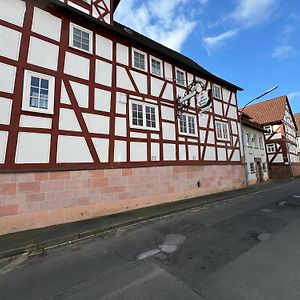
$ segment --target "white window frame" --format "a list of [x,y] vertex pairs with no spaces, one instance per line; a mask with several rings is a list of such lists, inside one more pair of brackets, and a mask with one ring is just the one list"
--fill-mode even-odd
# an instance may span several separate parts
[[258,138],[257,134],[253,134],[252,136],[252,140],[253,146],[254,148],[258,149]]
[[[275,143],[271,143],[273,144],[267,144],[266,147],[267,153],[275,153],[276,151],[276,147]],[[271,150],[269,149],[272,148]]]
[[[130,128],[147,130],[158,131],[159,129],[159,123],[158,110],[158,106],[147,102],[143,102],[132,99],[129,99],[129,110],[130,124]],[[132,104],[141,105],[143,108],[143,124],[142,126],[138,125],[134,125],[133,122]],[[151,107],[155,109],[155,123],[156,127],[147,127],[146,124],[146,107]]]
[[[150,56],[150,70],[151,74],[159,77],[163,77],[163,64],[162,60],[155,58],[157,57]],[[153,60],[160,63],[160,74],[157,74],[153,72],[152,61]]]
[[[229,126],[227,122],[221,121],[216,120],[215,123],[215,129],[216,135],[216,139],[220,141],[230,141],[230,135]],[[221,129],[222,137],[218,136],[217,124],[220,124],[222,131]],[[223,125],[225,125],[227,133],[228,138],[223,137]]]
[[[27,111],[45,114],[54,114],[54,104],[55,82],[55,77],[48,75],[28,70],[25,70],[24,75],[23,91],[22,108],[23,111]],[[33,107],[30,106],[30,99],[31,81],[31,77],[35,76],[41,79],[47,80],[49,81],[48,88],[48,108],[46,109],[39,108]]]
[[[216,99],[222,100],[222,87],[220,85],[214,84],[213,85],[213,94]],[[219,89],[220,95],[220,96],[217,95],[216,90],[217,89]]]
[[[186,72],[184,70],[177,68],[175,68],[175,71],[176,83],[181,86],[187,86],[186,83]],[[178,78],[177,73],[179,72],[183,73],[183,83],[179,81],[178,82]]]
[[[198,132],[196,116],[191,114],[184,113],[180,116],[185,117],[187,132],[185,132],[181,131],[180,120],[180,118],[178,118],[178,127],[180,135],[191,136],[196,137],[198,136],[197,132]],[[194,125],[195,133],[191,133],[191,127],[189,125],[188,119],[189,117],[193,118],[194,122]]]
[[268,134],[271,134],[273,131],[273,126],[271,125],[267,125],[262,128],[266,131],[267,131]]
[[[69,46],[75,49],[88,53],[93,53],[93,32],[85,28],[73,23],[70,23],[69,41]],[[89,51],[86,50],[81,48],[74,45],[73,44],[73,36],[74,28],[75,28],[84,32],[88,33],[89,37]]]
[[255,174],[256,172],[255,167],[255,163],[253,162],[252,161],[249,165],[249,170],[250,174]]
[[[148,67],[147,66],[147,53],[142,51],[135,48],[132,48],[132,68],[136,68],[135,69],[147,72]],[[144,60],[145,66],[144,64],[144,69],[139,67],[135,66],[134,55],[135,52],[140,54],[144,56]]]
[[262,150],[264,149],[263,137],[261,136],[258,137],[259,148]]

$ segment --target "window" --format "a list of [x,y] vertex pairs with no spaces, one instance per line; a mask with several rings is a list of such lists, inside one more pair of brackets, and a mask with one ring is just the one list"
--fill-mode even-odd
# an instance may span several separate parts
[[22,106],[22,110],[31,111],[41,113],[53,114],[54,102],[54,90],[55,78],[47,75],[26,70],[25,72],[24,81],[23,99]]
[[263,149],[263,140],[261,136],[259,138],[259,148],[262,149]]
[[151,73],[153,74],[161,77],[162,75],[162,67],[161,69],[162,63],[163,62],[155,58],[151,58]]
[[215,85],[214,83],[213,88],[213,93],[214,97],[218,99],[222,99],[222,95],[221,88],[219,85]]
[[158,130],[158,122],[157,107],[153,105],[147,103],[143,103],[135,101],[131,101],[130,104],[130,111],[131,127]]
[[177,84],[182,85],[184,86],[185,84],[185,75],[184,71],[177,69],[176,70],[176,80]]
[[195,116],[192,115],[182,114],[181,114],[179,118],[179,130],[181,134],[194,135],[196,135],[196,128],[195,123],[196,125]]
[[251,147],[252,147],[251,142],[250,133],[246,132],[245,137],[246,146]]
[[146,71],[146,54],[143,52],[139,51],[135,49],[133,51],[133,67],[141,70]]
[[272,126],[270,125],[265,126],[263,127],[266,132],[268,133],[272,133]]
[[222,140],[229,141],[229,131],[228,124],[224,122],[216,121],[216,129],[217,139]]
[[262,168],[263,172],[266,172],[267,170],[266,163],[262,163]]
[[276,150],[275,145],[276,144],[268,144],[267,147],[267,153],[275,153]]
[[253,162],[251,163],[250,164],[250,173],[252,174],[256,173],[255,170],[255,166]]
[[258,148],[258,143],[257,136],[255,133],[252,138],[252,141],[255,148]]
[[70,46],[90,53],[92,52],[92,32],[86,29],[74,24],[71,24],[70,41]]

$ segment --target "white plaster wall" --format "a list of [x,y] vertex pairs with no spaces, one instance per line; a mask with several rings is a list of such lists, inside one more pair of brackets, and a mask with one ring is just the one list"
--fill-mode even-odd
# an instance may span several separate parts
[[161,106],[161,111],[162,119],[168,120],[171,121],[175,121],[174,110],[173,108],[166,106]]
[[137,142],[131,142],[130,145],[130,161],[135,162],[143,161],[147,161],[147,143]]
[[208,126],[208,115],[203,113],[204,114],[199,114],[199,126],[205,128],[209,127]]
[[59,122],[59,129],[62,130],[67,130],[81,132],[81,128],[76,116],[75,112],[71,109],[66,109],[62,108],[60,109]]
[[109,158],[109,139],[93,138],[92,139],[92,140],[99,158],[100,160],[100,162],[104,163],[108,162]]
[[206,147],[204,160],[212,161],[216,160],[216,156],[215,149],[214,147]]
[[213,105],[214,103],[214,113],[218,115],[223,115],[222,104],[221,102],[214,100]]
[[179,160],[185,160],[187,159],[186,154],[186,146],[182,144],[180,144],[179,147]]
[[147,134],[143,133],[134,132],[130,132],[130,136],[131,138],[135,138],[146,139],[147,138]]
[[110,112],[111,108],[111,93],[112,92],[101,89],[95,89],[95,94],[94,105],[95,110]]
[[163,156],[164,160],[169,161],[177,160],[176,159],[176,149],[175,144],[168,144],[164,143],[163,146]]
[[20,122],[20,127],[37,128],[42,128],[51,129],[52,124],[52,120],[51,118],[47,118],[31,116],[21,115]]
[[218,160],[221,161],[226,161],[226,149],[224,148],[217,148]]
[[96,35],[96,54],[101,57],[105,58],[109,60],[112,60],[112,41],[102,36],[98,35]]
[[273,162],[274,163],[280,163],[284,162],[283,156],[284,155],[280,153],[280,154],[277,155]]
[[237,115],[237,111],[236,107],[232,106],[230,106],[228,113],[228,117],[233,119],[237,119],[238,118]]
[[0,131],[0,164],[3,164],[5,160],[5,158],[7,146],[8,132],[6,131]]
[[127,145],[126,141],[121,141],[117,140],[115,141],[114,158],[114,162],[126,162],[127,160]]
[[126,68],[120,67],[118,65],[117,70],[117,87],[119,88],[123,88],[123,89],[135,91],[135,90],[131,82],[125,69]]
[[55,45],[41,40],[34,37],[30,37],[30,43],[28,57],[28,62],[32,64],[53,70],[57,70],[58,59],[59,47]]
[[159,97],[160,94],[164,83],[165,82],[161,80],[153,77],[151,77],[151,95],[157,97]]
[[189,160],[199,160],[199,151],[198,146],[194,145],[188,145],[188,151],[189,155],[188,153]]
[[0,47],[0,56],[1,56],[15,60],[18,60],[21,37],[21,33],[15,30],[8,28],[4,26],[0,26],[0,42],[1,40]]
[[22,27],[23,23],[25,10],[26,8],[25,3],[24,1],[16,0],[0,0],[0,19],[16,25]]
[[[16,69],[15,67],[10,65],[4,64],[0,62],[0,79],[1,77],[0,84],[0,91],[8,93],[13,93],[15,83]],[[0,10],[1,12],[1,8]]]
[[132,71],[130,71],[131,74],[138,89],[140,93],[145,94],[147,94],[147,76],[138,72]]
[[128,51],[128,47],[121,44],[117,43],[116,48],[116,59],[118,63],[123,64],[127,66],[129,65],[129,61],[128,57],[129,57]]
[[59,135],[58,137],[57,154],[57,163],[86,163],[93,162],[93,160],[88,147],[86,141],[84,137],[70,136]]
[[96,77],[95,79],[97,83],[107,86],[111,87],[112,83],[112,65],[109,63],[103,61],[97,60],[96,61]]
[[49,163],[50,149],[51,134],[32,133],[20,132],[18,135],[17,148],[16,153],[16,157],[15,161],[17,164],[26,163]]
[[226,90],[228,89],[223,88],[222,90],[223,94],[223,99],[225,102],[229,102],[230,96],[230,91]]
[[66,51],[65,59],[65,63],[64,72],[67,74],[84,79],[89,80],[89,76],[90,60],[81,56],[67,52]]
[[103,134],[109,134],[109,125],[110,119],[109,117],[93,114],[83,113],[83,116],[86,123],[88,129],[90,133]]
[[12,101],[13,100],[1,97],[0,98],[0,124],[9,125],[10,123],[11,113]]
[[89,15],[90,13],[88,12],[90,11],[70,1],[68,1],[68,5],[72,6],[72,7],[77,9],[78,10],[83,12]]
[[201,130],[200,131],[200,142],[203,143],[205,142],[206,132],[207,131]]
[[163,139],[168,140],[174,140],[176,139],[175,128],[175,124],[167,123],[163,122],[162,125],[163,135]]
[[58,41],[60,40],[61,32],[61,19],[56,17],[49,13],[36,7],[34,9],[34,13],[32,27],[32,31],[37,33],[54,40]]
[[116,113],[120,114],[124,114],[124,115],[126,114],[127,102],[127,96],[126,94],[117,92],[116,99],[117,100],[116,103]]
[[126,137],[127,135],[127,122],[126,118],[124,118],[116,117],[115,120],[115,135],[118,136],[122,136]]
[[77,102],[79,106],[84,108],[88,108],[89,104],[89,86],[76,82],[72,82],[70,81],[71,86]]
[[172,84],[168,83],[167,84],[163,94],[162,98],[165,99],[169,100],[174,101],[174,95],[173,88]]
[[168,63],[165,62],[164,64],[165,70],[165,78],[170,81],[173,81],[173,76],[172,65]]
[[214,132],[210,131],[208,132],[208,136],[207,143],[210,144],[215,144],[215,137]]
[[240,159],[241,159],[239,150],[235,150],[232,156],[231,162],[232,161],[240,161]]
[[154,161],[159,161],[160,159],[160,144],[158,143],[151,143],[151,160]]
[[151,134],[151,138],[154,139],[159,139],[159,135],[157,134]]
[[61,100],[60,102],[65,104],[69,104],[70,106],[71,102],[67,93],[64,83],[62,81],[61,92]]

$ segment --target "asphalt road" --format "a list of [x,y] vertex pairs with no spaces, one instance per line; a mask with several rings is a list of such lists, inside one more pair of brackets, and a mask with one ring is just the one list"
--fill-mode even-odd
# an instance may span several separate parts
[[122,229],[82,242],[48,251],[44,256],[28,258],[22,255],[10,263],[0,261],[0,299],[86,299],[125,299],[207,299],[236,300],[249,299],[258,300],[262,299],[279,300],[300,299],[300,178],[287,183],[279,184],[274,188],[230,200],[204,208],[197,209]]

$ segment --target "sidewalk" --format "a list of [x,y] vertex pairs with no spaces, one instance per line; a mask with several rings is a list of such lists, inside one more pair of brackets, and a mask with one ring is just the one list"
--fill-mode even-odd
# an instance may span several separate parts
[[[144,221],[188,210],[232,198],[254,193],[258,191],[271,188],[279,183],[275,181],[255,186],[249,186],[245,188],[209,195],[194,198],[140,209],[98,218],[37,229],[0,236],[0,259],[28,252],[33,254],[42,253],[47,248],[62,244],[71,242],[102,233],[109,230],[115,229],[134,224]],[[292,179],[285,181],[283,182],[288,182]]]

